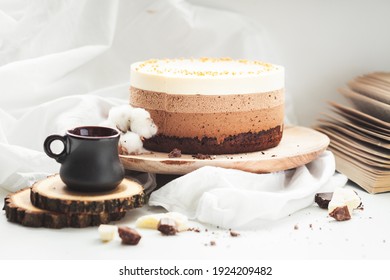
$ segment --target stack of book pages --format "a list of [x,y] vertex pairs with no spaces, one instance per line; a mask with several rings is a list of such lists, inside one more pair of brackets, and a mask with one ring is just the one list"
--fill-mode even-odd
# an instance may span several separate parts
[[346,88],[339,89],[339,92],[343,95],[350,105],[346,106],[333,102],[329,102],[330,106],[330,113],[325,114],[320,119],[316,129],[328,135],[331,141],[329,148],[335,155],[336,159],[336,167],[338,171],[344,174],[352,181],[371,193],[377,193],[390,191],[390,73],[378,72],[357,77],[348,83]]

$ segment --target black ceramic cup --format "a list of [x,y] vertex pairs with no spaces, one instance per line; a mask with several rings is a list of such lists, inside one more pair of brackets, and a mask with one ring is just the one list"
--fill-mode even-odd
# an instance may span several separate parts
[[[76,191],[89,192],[109,191],[115,189],[124,178],[124,169],[119,159],[118,150],[118,143],[120,135],[118,130],[106,127],[94,126],[84,126],[68,130],[65,136],[57,135],[49,135],[44,142],[44,151],[50,157],[61,163],[60,176],[63,182],[71,189]],[[51,148],[52,141],[61,141],[65,148],[58,154],[54,153]]]

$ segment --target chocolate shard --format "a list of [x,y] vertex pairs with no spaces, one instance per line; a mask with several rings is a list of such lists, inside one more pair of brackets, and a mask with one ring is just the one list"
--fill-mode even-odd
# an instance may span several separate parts
[[356,195],[360,200],[360,204],[356,207],[356,209],[363,210],[364,210],[364,206],[361,200],[361,198],[356,191],[354,191]]
[[170,218],[161,218],[158,224],[157,229],[164,235],[175,235],[178,231],[177,225],[175,221],[176,220],[174,220]]
[[204,160],[207,159],[212,159],[210,155],[206,154],[202,154],[198,153],[198,154],[192,156],[193,158],[198,159]]
[[329,202],[330,202],[333,196],[333,192],[325,192],[321,193],[317,193],[315,196],[315,201],[318,205],[320,208],[324,209],[328,209]]
[[168,155],[169,158],[177,158],[181,157],[182,153],[181,155],[181,150],[180,150],[176,148],[174,148]]
[[329,215],[332,217],[336,220],[339,221],[343,221],[351,219],[351,216],[349,211],[348,206],[344,205],[346,206],[336,207]]
[[135,230],[129,227],[123,226],[119,227],[118,228],[118,232],[119,236],[122,240],[122,243],[128,245],[137,245],[139,242],[141,238],[141,235]]
[[241,235],[239,233],[234,231],[230,231],[230,236],[235,237],[237,237]]

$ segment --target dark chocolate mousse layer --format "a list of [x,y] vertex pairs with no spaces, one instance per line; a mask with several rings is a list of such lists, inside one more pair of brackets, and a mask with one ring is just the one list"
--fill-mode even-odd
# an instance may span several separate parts
[[234,154],[239,153],[254,152],[263,150],[277,146],[282,138],[283,130],[282,126],[278,126],[267,130],[255,133],[249,132],[226,137],[222,142],[218,143],[217,139],[213,137],[203,137],[202,139],[194,138],[182,138],[163,135],[159,134],[149,139],[144,139],[144,147],[149,150],[163,152],[169,152],[176,148],[185,154],[194,154],[198,153],[215,155],[218,154]]

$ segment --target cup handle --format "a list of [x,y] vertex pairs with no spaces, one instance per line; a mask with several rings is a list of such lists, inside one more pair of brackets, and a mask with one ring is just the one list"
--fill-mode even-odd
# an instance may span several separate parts
[[[44,142],[44,150],[46,154],[50,157],[55,159],[57,162],[62,163],[63,163],[67,155],[67,140],[66,142],[67,137],[65,136],[55,135],[51,135],[47,137]],[[64,146],[64,149],[58,154],[53,153],[53,152],[50,147],[52,142],[58,140],[62,142]]]

